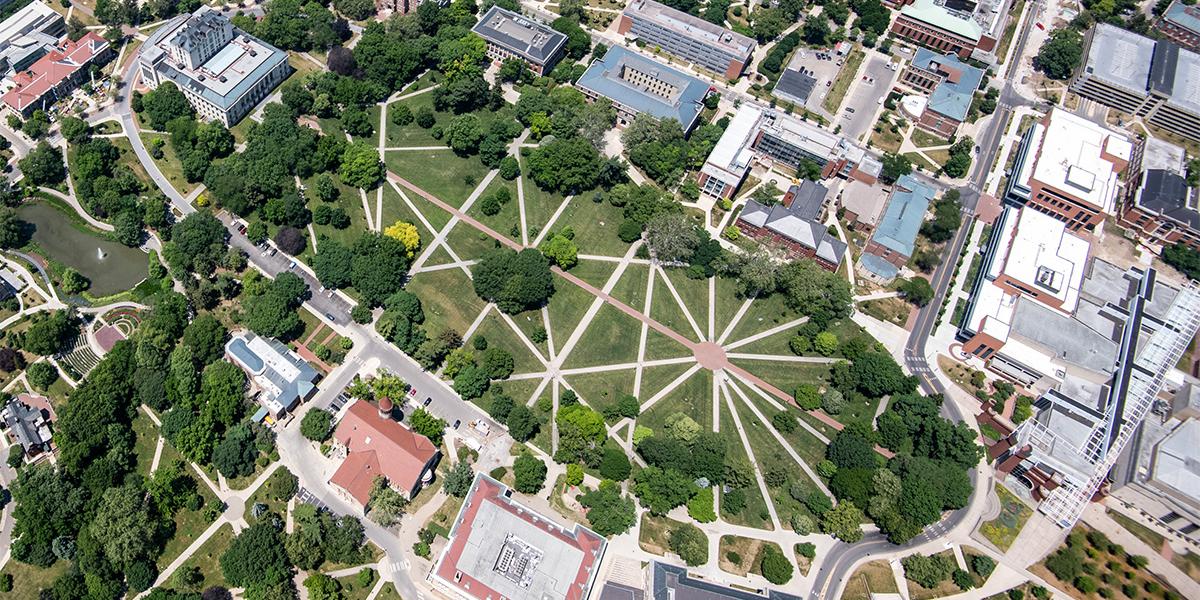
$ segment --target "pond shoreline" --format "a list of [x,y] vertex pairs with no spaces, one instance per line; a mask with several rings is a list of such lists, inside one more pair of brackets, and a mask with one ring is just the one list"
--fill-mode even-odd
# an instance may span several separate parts
[[92,282],[88,290],[91,296],[108,297],[132,289],[147,278],[148,270],[148,254],[140,249],[127,247],[111,239],[108,235],[89,226],[80,216],[59,200],[39,196],[39,200],[27,203],[17,209],[18,216],[33,227],[31,241],[38,254],[50,264],[50,272],[61,271],[61,267],[73,268]]

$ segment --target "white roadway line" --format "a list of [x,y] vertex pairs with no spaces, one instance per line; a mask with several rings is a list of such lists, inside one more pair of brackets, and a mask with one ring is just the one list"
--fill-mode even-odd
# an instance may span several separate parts
[[788,442],[774,427],[759,409],[737,385],[730,381],[728,385],[764,426],[767,430],[785,450],[824,494],[833,499],[833,496],[810,466],[803,460]]
[[801,317],[793,320],[728,344],[725,347],[727,351],[740,347],[770,336],[790,328],[799,326],[807,322],[808,317]]
[[755,297],[750,297],[745,300],[720,336],[717,341],[718,344],[724,344],[725,341],[748,310]]
[[659,265],[652,265],[652,269],[657,271],[665,283],[668,290],[683,313],[686,319],[691,326],[698,340],[703,340],[705,336],[701,329],[693,317],[672,283],[667,276],[664,270]]

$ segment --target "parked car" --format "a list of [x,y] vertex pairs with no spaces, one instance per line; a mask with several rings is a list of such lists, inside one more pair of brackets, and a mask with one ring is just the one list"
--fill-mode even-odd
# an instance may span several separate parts
[[432,399],[431,397],[427,397],[422,404],[422,406],[427,407],[431,404]]
[[451,427],[456,430],[459,429],[459,428],[461,424],[461,420],[460,419],[456,419]]

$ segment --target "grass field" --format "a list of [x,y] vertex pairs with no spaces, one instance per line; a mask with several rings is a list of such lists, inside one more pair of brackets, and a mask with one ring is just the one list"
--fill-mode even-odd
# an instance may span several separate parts
[[1023,503],[1014,495],[1001,485],[997,485],[995,489],[1001,505],[1000,515],[996,519],[983,523],[980,527],[980,533],[1002,551],[1007,551],[1032,513],[1031,509]]
[[[472,192],[488,173],[489,169],[481,163],[477,157],[461,158],[449,150],[423,150],[419,151],[387,151],[384,161],[388,169],[446,203],[456,207],[461,207]],[[437,168],[429,167],[437,164]]]
[[472,289],[471,281],[462,271],[455,269],[447,269],[439,271],[420,273],[413,277],[406,289],[421,298],[426,318],[424,328],[433,336],[446,329],[451,329],[463,335],[484,307],[484,302],[473,293],[462,293]]
[[888,561],[878,560],[869,562],[860,567],[847,581],[841,597],[842,600],[870,600],[871,594],[898,593],[899,589]]
[[642,518],[641,525],[639,529],[639,545],[644,551],[661,556],[666,555],[669,551],[667,544],[667,540],[673,530],[685,524],[666,517],[657,517],[645,512]]
[[1,572],[13,576],[13,590],[3,595],[7,598],[15,600],[39,600],[40,590],[50,587],[57,578],[68,570],[70,562],[59,560],[49,567],[44,569],[10,559]]
[[865,58],[865,52],[856,45],[848,55],[844,64],[841,68],[822,104],[823,108],[830,113],[837,113],[843,100],[851,85],[857,76],[858,69]]
[[215,586],[227,587],[227,583],[221,570],[219,562],[221,557],[228,548],[234,536],[232,525],[224,524],[185,562],[181,569],[186,569],[194,566],[198,568],[203,578],[202,588]]
[[[926,588],[908,579],[905,580],[907,585],[909,596],[911,600],[931,600],[935,598],[940,598],[959,593],[961,590],[948,578],[940,582],[935,588]],[[953,550],[946,550],[936,554],[944,557],[952,563],[955,561]]]
[[719,541],[719,557],[718,564],[721,570],[741,576],[751,572],[758,573],[763,551],[768,545],[783,553],[776,543],[733,535],[723,535]]

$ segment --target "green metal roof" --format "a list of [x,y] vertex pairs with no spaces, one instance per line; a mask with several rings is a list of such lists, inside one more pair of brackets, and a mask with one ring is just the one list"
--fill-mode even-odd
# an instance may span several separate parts
[[936,4],[934,0],[916,0],[916,2],[901,9],[901,14],[910,18],[933,26],[971,40],[978,41],[982,35],[982,27],[973,20],[963,19],[950,13],[944,6]]

